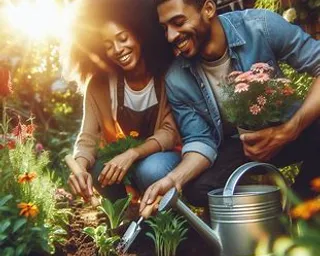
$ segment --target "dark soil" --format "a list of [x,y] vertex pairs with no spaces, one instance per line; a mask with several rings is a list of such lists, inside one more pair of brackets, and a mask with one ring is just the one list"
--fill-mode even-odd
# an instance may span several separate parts
[[[100,224],[105,224],[107,219],[103,217],[103,215],[98,213],[97,210],[78,201],[72,204],[71,208],[74,214],[74,217],[70,219],[70,224],[68,227],[68,232],[69,238],[64,247],[58,246],[55,255],[58,256],[93,256],[97,255],[97,249],[94,242],[91,237],[83,233],[82,228],[90,226],[95,227]],[[207,244],[198,234],[195,230],[190,227],[187,235],[187,239],[180,244],[177,250],[177,256],[211,256],[215,255],[214,251]],[[155,256],[155,250],[153,242],[150,238],[146,236],[146,233],[151,231],[150,227],[147,224],[143,223],[141,225],[142,229],[132,244],[128,251],[124,256]],[[138,204],[132,204],[126,213],[126,219],[137,220],[138,218]],[[122,236],[129,224],[124,225],[117,230],[118,235]]]

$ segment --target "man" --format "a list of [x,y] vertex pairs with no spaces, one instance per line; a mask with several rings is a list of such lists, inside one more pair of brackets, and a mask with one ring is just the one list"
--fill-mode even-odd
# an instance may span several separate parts
[[[254,160],[273,163],[280,167],[303,160],[302,170],[296,181],[296,187],[299,192],[307,191],[310,179],[319,175],[320,137],[320,42],[313,39],[298,27],[290,24],[277,14],[264,10],[250,10],[233,12],[217,16],[215,3],[211,0],[156,0],[159,21],[164,28],[167,39],[178,56],[168,72],[166,78],[167,93],[183,139],[182,162],[165,177],[149,187],[143,197],[140,209],[153,202],[156,195],[165,193],[174,186],[178,189],[184,187],[183,191],[192,204],[203,206],[207,204],[207,192],[217,187],[221,187],[234,169],[246,161]],[[281,73],[276,61],[285,61],[299,71],[305,71],[316,77],[303,104],[285,124],[242,135],[239,140],[232,138],[235,130],[226,122],[220,107],[221,99],[218,85],[220,78],[234,70],[247,71],[253,63],[264,62],[273,66],[277,74]]]

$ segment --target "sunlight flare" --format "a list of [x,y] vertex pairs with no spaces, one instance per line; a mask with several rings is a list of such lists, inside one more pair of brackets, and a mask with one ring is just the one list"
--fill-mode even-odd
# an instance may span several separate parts
[[13,29],[16,29],[18,33],[25,35],[29,38],[35,40],[41,40],[45,39],[49,37],[62,37],[67,23],[67,13],[68,7],[60,5],[54,0],[37,0],[35,1],[25,0],[15,4],[9,3],[6,8],[5,12],[9,22]]

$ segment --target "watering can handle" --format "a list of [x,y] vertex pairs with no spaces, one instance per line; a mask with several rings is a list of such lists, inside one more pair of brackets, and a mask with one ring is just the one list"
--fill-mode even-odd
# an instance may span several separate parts
[[241,177],[248,171],[255,167],[262,167],[266,169],[268,171],[273,173],[274,174],[279,178],[277,184],[279,186],[283,193],[283,209],[287,208],[287,194],[286,196],[287,188],[287,183],[285,179],[278,169],[273,165],[266,163],[253,162],[249,162],[249,163],[244,164],[236,169],[231,175],[227,181],[223,191],[223,195],[225,203],[226,204],[231,206],[233,205],[232,198],[236,186]]

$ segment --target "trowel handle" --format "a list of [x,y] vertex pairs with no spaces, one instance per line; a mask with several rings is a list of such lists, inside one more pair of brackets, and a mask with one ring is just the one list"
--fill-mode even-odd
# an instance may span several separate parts
[[151,204],[147,205],[143,210],[140,215],[145,219],[147,219],[152,213],[155,209],[155,206],[158,205],[162,197],[163,196],[157,196],[156,200]]
[[[69,154],[65,156],[65,160],[68,166],[75,175],[76,175],[81,172],[83,172],[82,168],[79,165],[76,161],[72,156],[72,155]],[[94,196],[93,195],[90,199],[91,205],[94,207],[96,207],[101,204],[100,203],[98,199]]]

